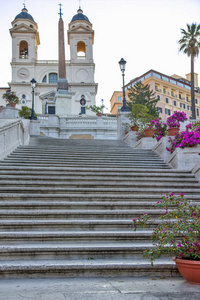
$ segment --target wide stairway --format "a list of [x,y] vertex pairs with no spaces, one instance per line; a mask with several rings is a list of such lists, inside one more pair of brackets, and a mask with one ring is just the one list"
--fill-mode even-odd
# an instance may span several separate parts
[[[0,278],[38,277],[63,276],[69,277],[94,276],[123,276],[127,275],[136,276],[151,275],[178,276],[177,270],[170,256],[156,261],[152,268],[148,260],[143,258],[142,252],[151,247],[151,230],[158,222],[158,216],[161,211],[155,207],[155,203],[168,191],[178,194],[182,192],[191,199],[200,200],[200,186],[197,179],[190,172],[173,170],[154,153],[150,150],[132,149],[119,141],[81,140],[65,140],[42,137],[32,137],[29,146],[21,146],[0,163]],[[134,232],[131,227],[132,219],[147,211],[151,217],[148,228]]]

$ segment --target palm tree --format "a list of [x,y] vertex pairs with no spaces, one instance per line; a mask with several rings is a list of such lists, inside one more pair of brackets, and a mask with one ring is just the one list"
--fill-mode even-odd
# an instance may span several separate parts
[[196,55],[197,57],[199,53],[200,43],[200,26],[194,23],[191,25],[187,25],[188,32],[184,29],[181,29],[181,32],[183,35],[181,39],[177,42],[181,45],[179,51],[182,51],[190,57],[191,57],[191,97],[192,115],[192,119],[196,119],[195,101],[194,84],[194,59]]

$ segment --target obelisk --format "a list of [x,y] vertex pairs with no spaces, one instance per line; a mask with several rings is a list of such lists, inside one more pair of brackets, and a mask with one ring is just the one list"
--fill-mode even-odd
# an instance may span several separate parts
[[59,64],[59,68],[58,72],[59,76],[58,77],[57,90],[60,91],[68,91],[68,83],[66,77],[66,69],[65,56],[65,52],[64,33],[64,23],[62,17],[63,13],[62,15],[61,5],[63,4],[59,4],[60,6],[60,10],[59,15],[60,15],[58,27],[58,33],[59,41],[58,45],[59,59],[58,58]]
[[58,27],[58,39],[59,37],[58,45],[59,43],[58,50],[58,75],[57,92],[55,96],[56,112],[56,114],[60,116],[69,115],[71,114],[71,96],[68,90],[68,82],[66,78],[66,72],[65,53],[64,32],[64,23],[62,18],[62,14],[61,5],[63,4],[59,4],[60,6],[60,10],[59,15],[60,15]]

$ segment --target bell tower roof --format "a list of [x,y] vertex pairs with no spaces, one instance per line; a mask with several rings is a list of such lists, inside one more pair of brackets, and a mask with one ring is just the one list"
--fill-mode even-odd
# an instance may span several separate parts
[[77,9],[77,14],[74,16],[73,17],[71,21],[71,23],[75,21],[87,21],[89,24],[90,22],[88,18],[88,17],[83,14],[83,10],[79,7],[78,11]]
[[22,13],[20,13],[16,16],[14,20],[19,19],[28,19],[34,22],[35,22],[33,18],[28,12],[27,8],[24,6],[24,7],[21,12]]

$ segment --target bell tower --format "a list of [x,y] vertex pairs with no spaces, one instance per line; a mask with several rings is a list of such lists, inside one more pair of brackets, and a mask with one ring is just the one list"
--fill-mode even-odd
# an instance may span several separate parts
[[[70,93],[74,94],[73,101],[74,111],[81,113],[85,110],[80,105],[80,100],[83,95],[87,106],[88,105],[94,105],[97,92],[97,85],[94,80],[95,66],[93,56],[94,32],[92,25],[87,16],[83,15],[83,10],[79,7],[76,15],[74,16],[69,24],[68,33],[68,43],[70,46],[70,84]],[[91,114],[88,110],[86,114]]]
[[29,14],[27,9],[24,4],[24,7],[21,12],[21,13],[16,16],[12,23],[12,27],[10,30],[12,41],[12,59],[11,63],[12,69],[12,81],[16,82],[27,81],[27,79],[30,83],[30,79],[34,77],[34,72],[32,72],[33,66],[37,60],[37,55],[38,45],[40,44],[38,28],[37,24],[34,20],[32,16]]
[[11,27],[10,32],[12,39],[12,62],[22,62],[26,59],[26,62],[35,62],[37,59],[37,50],[38,46],[40,43],[37,23],[36,23],[33,18],[29,13],[28,15],[28,11],[25,6],[21,12],[21,13],[17,15],[12,23],[12,29]]

